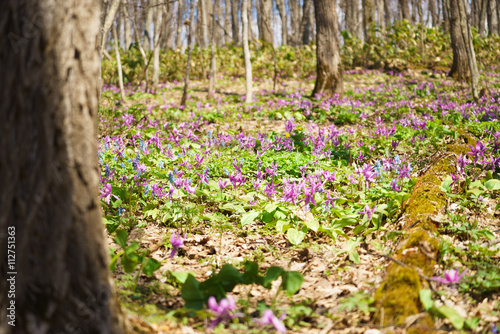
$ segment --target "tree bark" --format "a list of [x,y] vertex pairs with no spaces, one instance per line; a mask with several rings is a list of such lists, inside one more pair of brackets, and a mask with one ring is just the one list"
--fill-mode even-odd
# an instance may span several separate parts
[[129,16],[128,15],[128,10],[126,10],[127,3],[123,0],[121,4],[121,9],[122,15],[124,18],[124,43],[123,48],[126,52],[129,49],[132,42],[131,21]]
[[148,51],[152,50],[154,46],[153,35],[151,31],[151,26],[153,22],[153,15],[154,7],[152,6],[153,0],[148,0],[147,3],[145,11],[145,16],[144,37],[144,41],[143,46],[146,51]]
[[314,0],[304,0],[303,11],[300,29],[300,34],[302,38],[302,45],[309,45],[312,40],[311,38],[312,32],[312,23],[310,19],[310,16],[312,8],[312,1]]
[[399,5],[403,20],[407,20],[410,23],[412,23],[411,14],[410,16],[409,0],[399,0]]
[[115,53],[117,65],[118,79],[119,83],[120,93],[122,101],[125,101],[125,94],[123,80],[123,75],[122,70],[120,53],[118,45],[118,36],[116,31],[116,27],[112,26],[112,32],[115,43],[114,44]]
[[494,34],[498,34],[499,25],[498,24],[497,4],[496,0],[484,0],[488,2],[488,8],[487,12],[488,20],[488,31],[489,35]]
[[[99,2],[87,0],[5,0],[0,2],[0,35],[7,37],[0,40],[0,79],[2,108],[0,112],[0,182],[2,189],[0,196],[0,266],[1,270],[0,291],[0,333],[67,333],[77,331],[81,333],[124,333],[124,326],[120,308],[108,268],[109,256],[103,231],[98,194],[99,172],[97,158],[96,126],[98,109],[100,54]],[[8,263],[8,250],[16,252],[15,263]],[[6,317],[13,302],[15,307],[15,318]],[[15,288],[15,297],[9,297],[7,292]],[[8,321],[16,326],[9,326]]]
[[152,83],[152,87],[154,91],[158,91],[159,78],[160,66],[159,57],[160,45],[161,31],[163,16],[163,5],[159,5],[161,0],[154,0],[155,7],[154,8],[154,34],[153,57],[153,64]]
[[107,33],[108,33],[114,20],[120,5],[120,0],[113,0],[113,1],[109,9],[106,14],[104,24],[102,27],[102,30],[100,34],[101,40],[100,47],[101,53],[103,49],[104,51],[105,46]]
[[392,26],[391,25],[391,21],[392,19],[390,1],[388,0],[384,0],[385,18],[385,23],[386,27]]
[[208,34],[207,13],[208,11],[206,1],[208,0],[200,0],[200,10],[199,17],[200,27],[201,39],[200,44],[201,48],[205,48],[208,47],[209,43]]
[[373,1],[371,0],[362,0],[363,6],[363,29],[365,40],[367,43],[371,43],[372,39],[372,35],[370,31],[374,22],[374,10]]
[[232,0],[231,9],[231,14],[232,14],[231,18],[232,22],[232,35],[233,41],[235,45],[239,45],[240,42],[239,37],[239,30],[238,13],[239,1],[241,0]]
[[343,85],[342,66],[339,47],[339,34],[336,10],[331,10],[336,8],[335,0],[314,0],[314,5],[316,22],[317,60],[317,76],[313,94],[324,94],[328,97],[338,94],[339,96],[343,96]]
[[[486,20],[488,4],[488,0],[480,0],[478,3],[479,14],[478,19],[478,28],[479,34],[483,37],[487,36],[486,35]],[[488,19],[488,24],[489,26],[490,22]]]
[[385,22],[384,18],[385,14],[384,4],[384,0],[376,0],[377,8],[377,24],[380,28],[384,28],[385,26]]
[[211,48],[211,61],[210,78],[209,83],[208,96],[210,97],[214,96],[215,92],[214,90],[216,73],[216,59],[215,55],[216,49],[215,45],[216,21],[217,18],[215,14],[218,13],[218,8],[220,4],[220,0],[214,0],[214,13],[212,16],[212,25]]
[[436,0],[429,0],[429,13],[431,17],[432,26],[435,27],[437,27],[439,22],[436,10]]
[[191,62],[193,45],[192,39],[194,34],[194,10],[196,7],[196,0],[190,0],[190,7],[188,33],[188,54],[186,70],[185,77],[185,83],[180,105],[186,106],[188,86],[189,88],[189,79]]
[[282,45],[287,45],[288,28],[288,24],[286,8],[285,0],[276,0],[276,2],[279,13],[281,19],[282,27]]
[[183,0],[177,0],[177,16],[176,31],[175,48],[180,49],[182,46],[182,42],[181,38],[182,34],[182,30],[183,22],[182,23],[183,15]]
[[273,34],[271,24],[271,18],[272,0],[259,0],[259,9],[258,14],[260,18],[259,33],[259,38],[262,42],[273,44]]
[[248,104],[253,101],[252,76],[252,68],[251,64],[249,47],[248,42],[248,25],[249,25],[247,12],[248,8],[247,2],[250,0],[243,0],[242,9],[242,26],[243,24],[242,40],[244,56],[245,68],[246,90],[246,96],[245,103]]

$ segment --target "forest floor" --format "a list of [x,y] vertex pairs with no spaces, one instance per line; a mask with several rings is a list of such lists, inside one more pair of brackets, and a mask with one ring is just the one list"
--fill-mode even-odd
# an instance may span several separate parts
[[[102,172],[102,202],[114,267],[115,282],[136,332],[191,333],[251,333],[274,332],[273,326],[254,321],[269,307],[277,317],[286,312],[283,322],[290,333],[405,333],[428,314],[432,320],[427,332],[444,333],[466,331],[489,334],[500,321],[500,208],[498,197],[500,189],[500,88],[499,73],[491,69],[481,76],[490,90],[477,104],[470,101],[468,87],[455,83],[439,74],[416,71],[392,75],[376,71],[358,70],[345,75],[345,98],[307,97],[314,83],[303,80],[278,82],[276,92],[270,79],[255,81],[255,101],[248,110],[242,104],[244,86],[241,79],[219,78],[215,97],[207,97],[206,82],[193,81],[186,110],[178,109],[183,86],[167,83],[155,94],[129,90],[127,101],[121,102],[112,86],[103,95],[100,125],[100,160]],[[393,322],[386,302],[375,293],[385,283],[390,265],[414,267],[422,279],[420,290],[432,290],[431,307],[421,293],[417,313]],[[453,173],[438,174],[437,197],[446,198],[416,220],[408,210],[419,182],[440,160],[451,157]],[[403,248],[413,226],[424,219],[430,223],[423,229],[438,242],[422,267],[433,274],[423,275],[418,263],[396,263],[408,252],[422,252],[427,239],[415,247]],[[215,314],[204,304],[211,294],[221,299],[227,292],[236,300],[238,316],[209,329]],[[446,269],[466,273],[454,282],[438,282]],[[186,235],[184,242],[172,258],[171,234]],[[283,273],[297,272],[277,279],[270,272],[279,266]],[[411,303],[404,294],[395,303]],[[198,284],[212,277],[213,286]],[[218,275],[224,266],[230,274]],[[453,151],[456,145],[467,148]]]

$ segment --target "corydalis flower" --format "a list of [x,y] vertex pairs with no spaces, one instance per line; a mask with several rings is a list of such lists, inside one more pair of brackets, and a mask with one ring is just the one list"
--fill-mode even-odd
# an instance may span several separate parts
[[215,297],[211,296],[208,300],[208,305],[211,312],[217,317],[209,324],[209,329],[212,329],[220,323],[225,323],[225,322],[234,318],[244,316],[240,313],[235,313],[236,308],[236,304],[232,296],[228,295],[227,297],[220,300],[219,305],[217,302]]
[[172,251],[171,252],[170,258],[173,259],[176,254],[177,253],[179,248],[181,248],[184,244],[184,238],[185,240],[187,236],[187,232],[182,238],[179,232],[178,236],[177,233],[173,232],[171,236],[171,243],[173,247]]
[[468,269],[464,270],[460,275],[458,269],[451,269],[449,270],[445,270],[444,273],[444,277],[435,276],[431,278],[433,280],[438,282],[442,284],[448,284],[452,285],[458,283],[461,279]]
[[286,314],[284,311],[279,318],[276,317],[270,309],[266,309],[263,313],[262,318],[258,319],[255,320],[255,322],[261,325],[273,325],[276,330],[281,333],[285,333],[286,332],[286,328],[282,322],[286,316]]
[[369,205],[367,204],[366,204],[363,210],[357,213],[364,214],[367,216],[368,220],[371,220],[371,218],[376,209],[376,205],[375,205],[370,209]]

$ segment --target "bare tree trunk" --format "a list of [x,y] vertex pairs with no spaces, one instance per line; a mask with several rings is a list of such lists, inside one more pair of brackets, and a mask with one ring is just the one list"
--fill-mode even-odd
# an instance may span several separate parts
[[199,4],[200,4],[199,22],[200,22],[200,32],[201,36],[200,45],[201,48],[205,48],[208,47],[209,43],[208,35],[207,14],[207,6],[206,1],[208,0],[200,0]]
[[224,28],[224,43],[228,43],[231,41],[228,39],[227,32],[230,31],[231,25],[231,0],[225,0],[225,12],[223,30]]
[[402,17],[402,19],[406,20],[410,23],[412,23],[411,14],[410,16],[409,0],[399,0],[399,6],[401,11]]
[[437,27],[439,22],[436,10],[436,0],[429,0],[429,13],[431,17],[432,21],[431,20],[432,24],[433,27]]
[[162,14],[161,36],[160,48],[167,49],[172,49],[173,45],[173,24],[172,26],[173,18],[173,3],[168,2],[163,5]]
[[220,3],[220,0],[214,0],[214,13],[212,16],[212,22],[211,55],[211,61],[210,78],[209,83],[208,96],[211,97],[215,95],[215,89],[214,91],[216,72],[216,60],[215,53],[216,49],[215,44],[216,20],[216,16],[215,13],[218,13],[218,7]]
[[121,60],[118,44],[118,38],[116,30],[116,29],[113,25],[112,30],[112,32],[115,43],[114,44],[117,66],[118,77],[120,92],[121,97],[122,101],[125,101],[125,94],[123,80],[123,75],[122,71]]
[[249,24],[248,27],[248,35],[249,41],[255,41],[256,39],[256,37],[252,28],[252,23],[252,1],[250,0],[248,2],[247,14]]
[[282,45],[286,45],[287,43],[288,29],[288,24],[286,8],[285,0],[276,0],[277,7],[280,15],[282,26]]
[[339,96],[343,96],[343,81],[342,66],[340,54],[340,49],[338,23],[336,10],[331,10],[336,8],[335,0],[314,0],[317,33],[316,36],[317,45],[316,49],[317,53],[317,76],[313,94],[324,94],[328,97],[338,94]]
[[385,27],[384,14],[384,0],[376,0],[377,8],[377,24],[380,28],[384,28]]
[[[124,333],[124,327],[121,311],[108,268],[109,256],[103,231],[98,194],[99,172],[97,158],[96,128],[99,90],[98,81],[100,62],[99,49],[101,45],[98,2],[87,0],[5,0],[0,2],[0,35],[7,37],[0,40],[0,79],[2,108],[0,112],[0,182],[2,189],[0,196],[0,266],[1,270],[0,291],[0,333],[67,333],[76,329],[81,333]],[[8,295],[14,288],[16,297]],[[15,253],[15,262],[9,261]],[[14,307],[14,315],[8,308]]]
[[451,34],[451,24],[450,5],[450,1],[452,0],[442,0],[443,4],[442,8],[443,10],[443,22],[444,30],[450,32],[450,36]]
[[365,40],[367,43],[371,43],[372,39],[372,35],[370,31],[372,27],[374,20],[374,10],[373,1],[371,0],[362,0],[363,8],[363,29]]
[[121,9],[122,15],[124,18],[124,43],[123,47],[125,51],[127,51],[132,43],[132,42],[131,22],[127,12],[126,7],[127,5],[125,1],[121,1]]
[[104,50],[106,41],[106,37],[108,32],[112,25],[120,5],[120,0],[113,0],[113,1],[106,15],[105,21],[100,34],[101,38],[100,48],[101,52]]
[[153,22],[153,14],[154,8],[152,5],[153,0],[147,0],[147,6],[145,10],[145,16],[144,37],[144,41],[143,46],[145,50],[150,51],[154,48],[154,44],[152,31],[151,30],[151,26]]
[[390,0],[384,0],[385,18],[385,23],[386,27],[392,26],[391,25],[392,16],[391,13],[391,7],[389,1]]
[[[146,82],[146,90],[148,89],[149,83],[149,76],[148,65],[149,65],[147,57],[145,52],[141,44],[141,40],[139,30],[134,18],[132,21],[136,38],[136,43],[139,50],[143,59],[144,65],[145,66],[144,73],[145,78]],[[123,0],[126,1],[128,0]]]
[[312,8],[312,1],[314,0],[304,0],[303,12],[300,29],[300,34],[302,38],[302,45],[306,45],[310,44],[311,40],[312,28],[312,23],[310,19],[310,15]]
[[161,0],[154,0],[155,7],[153,8],[154,14],[154,29],[153,62],[152,84],[152,88],[154,91],[158,91],[159,77],[160,67],[159,62],[159,58],[161,31],[163,15],[163,5],[159,5]]
[[298,0],[289,0],[290,14],[290,18],[291,32],[290,41],[289,41],[292,46],[297,46],[301,43],[299,42],[300,24],[300,13],[299,9]]
[[243,47],[245,67],[246,89],[246,96],[245,103],[247,104],[252,103],[253,99],[252,78],[252,67],[250,57],[250,52],[248,42],[248,25],[249,25],[247,12],[248,8],[247,4],[249,0],[243,0],[242,9],[242,21],[243,29],[242,36],[243,42],[242,40]]
[[477,2],[477,8],[479,12],[477,26],[479,33],[482,37],[486,37],[486,17],[488,4],[488,0],[481,0]]
[[484,0],[488,2],[488,8],[487,12],[488,20],[488,29],[489,35],[494,34],[498,34],[499,25],[498,22],[497,5],[496,0]]
[[215,6],[218,10],[213,12],[217,14],[217,20],[214,25],[213,29],[215,29],[215,38],[216,46],[220,48],[224,45],[224,31],[223,33],[224,28],[221,24],[221,20],[224,18],[223,13],[221,1],[223,0],[215,0],[216,2]]
[[177,0],[177,16],[176,31],[175,48],[180,49],[182,46],[181,35],[182,37],[182,28],[183,24],[182,20],[183,16],[183,0]]
[[232,16],[231,15],[232,23],[232,35],[233,41],[235,45],[239,45],[239,32],[238,13],[238,9],[239,5],[238,5],[240,0],[232,0],[231,8],[231,12]]
[[[417,4],[417,0],[409,0],[410,1],[412,1],[411,6],[411,21],[414,25],[415,24],[418,22],[417,19],[417,8],[416,10]],[[418,0],[418,1],[422,1],[420,0]]]
[[260,18],[259,33],[259,39],[265,43],[273,44],[273,35],[271,25],[271,18],[272,0],[259,0],[259,7],[258,14]]
[[189,88],[189,80],[190,70],[192,55],[193,44],[192,40],[194,33],[194,12],[196,4],[196,0],[190,0],[190,6],[188,34],[188,55],[186,69],[185,79],[185,83],[183,93],[180,104],[185,106],[186,105],[188,86]]

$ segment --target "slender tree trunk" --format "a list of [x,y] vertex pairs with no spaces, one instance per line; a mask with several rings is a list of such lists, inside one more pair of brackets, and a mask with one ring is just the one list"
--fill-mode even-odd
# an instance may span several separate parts
[[411,21],[414,25],[415,24],[418,22],[417,19],[417,1],[422,1],[420,0],[408,0],[412,2],[411,5]]
[[402,17],[402,19],[406,20],[410,23],[412,23],[411,14],[410,16],[409,0],[399,0],[399,6],[401,11]]
[[233,41],[235,45],[239,45],[240,42],[239,37],[239,32],[238,13],[238,9],[239,5],[238,5],[240,0],[232,0],[231,6],[232,34]]
[[152,89],[156,92],[158,89],[159,79],[160,65],[159,58],[161,31],[163,15],[163,5],[159,5],[161,0],[154,0],[155,7],[154,8],[154,29],[153,62],[152,85]]
[[[66,333],[77,329],[79,333],[124,333],[121,311],[108,268],[109,256],[103,231],[98,194],[99,172],[97,158],[96,126],[98,109],[100,54],[99,2],[87,0],[0,0],[0,35],[5,37],[0,40],[0,79],[2,108],[0,112],[0,182],[2,189],[0,196],[0,277],[0,333]],[[7,262],[15,251],[15,262]],[[7,295],[15,288],[15,297]],[[15,307],[14,316],[8,307]]]
[[206,0],[199,0],[200,8],[199,18],[200,26],[201,39],[200,44],[201,48],[205,48],[208,47],[209,43],[208,35],[207,12],[208,12]]
[[[478,19],[478,28],[479,34],[483,37],[487,36],[486,35],[486,19],[488,3],[488,0],[480,0],[478,3],[479,14]],[[488,22],[488,26],[490,24],[489,20]]]
[[125,101],[125,93],[123,81],[123,75],[122,71],[121,60],[118,44],[118,38],[116,30],[116,27],[112,26],[112,32],[115,43],[114,44],[115,53],[117,65],[118,79],[119,83],[120,93],[122,101]]
[[314,0],[304,0],[303,13],[302,17],[300,30],[301,30],[300,34],[302,38],[302,45],[309,45],[311,41],[312,27],[312,23],[310,19],[310,15],[312,8],[312,1]]
[[495,0],[485,0],[486,3],[487,1],[488,8],[487,12],[488,20],[488,29],[489,35],[494,34],[498,34],[499,25],[498,22],[497,5],[497,1]]
[[435,27],[437,27],[439,22],[436,10],[436,0],[429,0],[429,13],[431,17],[432,26]]
[[314,0],[314,4],[316,21],[316,28],[317,32],[316,37],[317,44],[316,48],[317,54],[317,76],[313,94],[324,94],[328,97],[338,94],[339,96],[343,96],[343,83],[342,66],[340,54],[340,49],[338,23],[336,10],[331,10],[336,8],[335,0]]
[[276,0],[277,7],[280,15],[282,26],[282,45],[287,45],[288,28],[288,24],[286,7],[285,0]]
[[212,25],[211,48],[211,63],[210,76],[208,94],[209,97],[213,97],[215,95],[215,91],[214,89],[215,85],[216,69],[216,59],[215,55],[216,51],[215,43],[216,21],[216,17],[215,13],[218,13],[218,7],[220,3],[220,1],[218,0],[214,0],[214,13],[212,16]]
[[289,0],[290,14],[290,16],[291,34],[289,43],[293,46],[297,46],[301,43],[299,42],[300,22],[300,13],[298,4],[298,0]]
[[259,0],[259,9],[258,14],[260,18],[259,33],[259,39],[265,43],[273,44],[273,34],[271,24],[271,18],[272,0]]
[[121,4],[121,9],[122,15],[124,18],[124,43],[123,47],[125,51],[127,51],[132,43],[132,42],[131,21],[128,15],[128,10],[126,9],[127,3],[123,0]]
[[248,1],[247,15],[249,24],[248,25],[248,35],[249,41],[255,41],[256,39],[255,33],[254,32],[252,28],[252,9],[253,9],[251,0]]
[[253,99],[252,78],[252,67],[250,57],[250,52],[248,42],[248,27],[249,25],[247,12],[248,8],[247,2],[250,0],[243,0],[242,9],[242,23],[243,27],[242,36],[242,40],[244,56],[245,68],[246,90],[246,96],[245,103],[247,104],[252,103]]
[[144,37],[144,41],[143,46],[146,51],[150,51],[153,50],[154,46],[153,36],[151,27],[153,22],[153,17],[154,7],[152,6],[153,0],[148,0],[147,2],[147,6],[145,11],[146,17],[145,15]]
[[374,20],[374,11],[373,0],[362,0],[363,6],[363,29],[365,40],[367,43],[371,43],[373,38],[372,33],[369,31],[372,27]]
[[450,36],[451,34],[451,22],[450,5],[450,1],[452,0],[442,0],[443,4],[442,8],[443,10],[443,24],[444,30],[450,32]]
[[231,26],[231,0],[225,0],[225,9],[224,26],[223,24],[224,32],[224,43],[230,43],[230,41],[227,35],[227,34],[230,30]]
[[193,45],[192,40],[194,33],[194,11],[196,7],[196,0],[190,0],[190,7],[188,33],[188,54],[186,70],[185,77],[185,83],[183,93],[180,104],[185,106],[186,105],[188,86],[189,88],[189,79],[192,54]]
[[215,6],[218,10],[213,12],[217,14],[217,19],[214,26],[215,32],[215,38],[216,46],[220,48],[224,45],[224,31],[223,33],[224,27],[220,25],[224,18],[223,13],[221,0],[215,0],[216,2]]
[[392,10],[391,12],[390,0],[384,0],[385,18],[385,23],[386,27],[390,27],[391,25],[392,16],[391,14]]
[[107,33],[108,33],[115,18],[120,4],[120,0],[113,0],[109,9],[107,13],[106,12],[106,17],[100,34],[101,38],[100,48],[101,52],[104,50],[105,46]]
[[182,31],[183,21],[182,23],[183,15],[183,0],[177,0],[177,16],[176,31],[175,48],[179,50],[182,46],[182,41],[181,39],[182,35]]
[[384,0],[376,0],[377,8],[377,24],[380,28],[384,28],[385,27],[384,14]]

